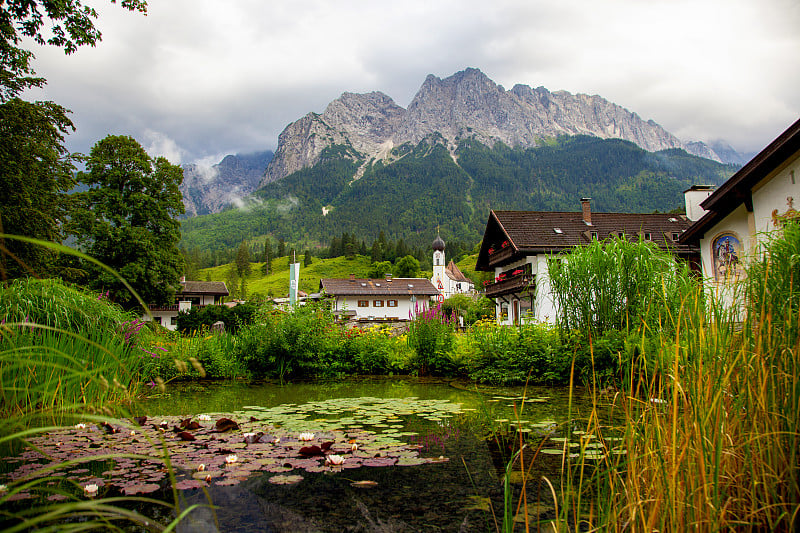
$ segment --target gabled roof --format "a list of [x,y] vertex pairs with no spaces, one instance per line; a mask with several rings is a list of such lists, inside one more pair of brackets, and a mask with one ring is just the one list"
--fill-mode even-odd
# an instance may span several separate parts
[[680,239],[682,243],[689,243],[698,242],[705,232],[744,203],[751,210],[752,202],[751,192],[756,185],[800,151],[800,118],[703,201],[699,204],[708,212],[691,226]]
[[182,295],[212,295],[227,296],[229,292],[224,282],[216,281],[186,281],[180,283],[182,288],[179,294]]
[[490,214],[476,265],[477,270],[489,270],[490,248],[497,253],[505,242],[512,250],[510,262],[525,256],[543,253],[557,253],[570,248],[590,243],[595,231],[599,240],[622,234],[631,239],[636,239],[648,232],[652,241],[663,248],[668,248],[679,254],[696,253],[696,248],[692,246],[680,246],[672,238],[673,234],[683,232],[691,223],[684,215],[663,213],[645,214],[613,213],[591,213],[591,225],[584,222],[582,212],[493,211]]
[[450,261],[445,269],[446,274],[453,280],[459,282],[474,283],[467,277],[466,277],[452,259]]
[[430,280],[422,278],[391,278],[391,280],[383,279],[368,279],[326,278],[320,280],[320,289],[333,296],[379,296],[434,296],[439,293]]

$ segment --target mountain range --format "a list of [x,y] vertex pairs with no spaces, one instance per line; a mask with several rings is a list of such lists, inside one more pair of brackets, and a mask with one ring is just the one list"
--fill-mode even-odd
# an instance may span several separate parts
[[340,145],[352,149],[352,157],[360,162],[352,177],[358,180],[374,162],[391,163],[397,156],[397,148],[406,145],[414,146],[425,139],[434,138],[456,159],[456,149],[462,141],[470,140],[492,148],[498,143],[514,148],[534,148],[560,136],[584,135],[604,139],[620,139],[629,141],[648,152],[677,149],[715,162],[741,164],[749,159],[721,141],[711,146],[699,141],[684,142],[659,125],[597,95],[575,94],[518,84],[508,91],[477,69],[469,68],[442,79],[429,74],[406,110],[398,105],[388,96],[380,92],[358,94],[346,92],[330,103],[322,114],[310,113],[288,125],[280,135],[276,151],[242,155],[230,155],[209,169],[198,165],[185,165],[182,190],[188,216],[217,212],[271,183],[318,164],[326,150]]

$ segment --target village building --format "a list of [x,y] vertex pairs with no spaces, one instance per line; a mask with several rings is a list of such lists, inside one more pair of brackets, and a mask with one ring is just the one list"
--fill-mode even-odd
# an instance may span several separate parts
[[695,265],[700,261],[697,246],[679,243],[680,236],[692,223],[685,215],[660,213],[646,214],[612,213],[592,213],[590,198],[582,198],[580,212],[491,211],[476,264],[476,270],[494,272],[494,280],[487,282],[484,288],[485,296],[496,301],[496,316],[499,324],[516,325],[530,321],[555,322],[557,315],[556,303],[551,291],[548,273],[548,261],[552,256],[595,241],[614,237],[650,241]]
[[[759,246],[770,234],[781,227],[785,220],[800,218],[796,202],[800,202],[800,120],[798,120],[773,141],[716,190],[708,192],[692,203],[696,221],[681,235],[680,242],[684,245],[699,246],[702,262],[702,274],[709,288],[715,290],[730,303],[734,295],[735,282],[744,275],[744,266],[748,259],[758,254]],[[687,193],[687,213],[689,213],[689,197]]]
[[145,314],[141,319],[147,321],[152,320],[173,331],[177,329],[177,317],[180,312],[187,312],[194,307],[204,307],[210,305],[220,305],[222,298],[228,296],[229,292],[224,282],[216,281],[188,281],[184,279],[180,282],[181,290],[175,295],[175,303],[166,306],[148,305],[150,315]]
[[420,312],[429,308],[439,292],[427,278],[394,278],[390,275],[380,279],[358,279],[352,274],[349,279],[327,278],[320,280],[320,291],[331,300],[331,308],[334,314],[340,318],[348,320],[371,321],[410,321]]
[[432,263],[433,267],[431,282],[437,289],[440,294],[436,297],[440,302],[455,294],[470,294],[474,292],[474,284],[458,267],[452,259],[445,267],[445,242],[438,234],[432,245],[433,249],[433,259]]

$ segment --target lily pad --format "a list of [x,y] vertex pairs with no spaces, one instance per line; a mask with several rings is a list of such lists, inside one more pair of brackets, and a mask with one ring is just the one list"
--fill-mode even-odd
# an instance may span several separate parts
[[303,476],[299,475],[276,475],[269,478],[269,482],[275,484],[283,485],[294,484],[298,483],[303,480]]

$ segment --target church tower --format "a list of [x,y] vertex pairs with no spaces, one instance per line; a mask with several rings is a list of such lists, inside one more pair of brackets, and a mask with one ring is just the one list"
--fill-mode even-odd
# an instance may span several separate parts
[[448,279],[445,273],[445,243],[438,233],[437,229],[437,236],[432,244],[433,252],[433,269],[432,282],[443,296]]

